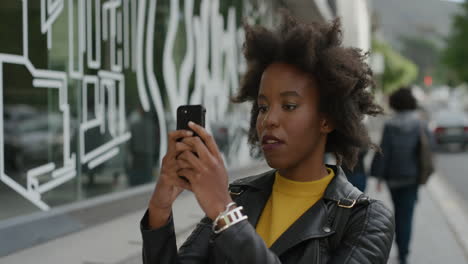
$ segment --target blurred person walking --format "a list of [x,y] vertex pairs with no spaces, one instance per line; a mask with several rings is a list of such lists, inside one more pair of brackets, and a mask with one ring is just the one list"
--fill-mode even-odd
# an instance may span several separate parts
[[129,186],[134,186],[150,182],[153,178],[153,167],[155,163],[155,156],[157,156],[156,148],[155,146],[159,145],[159,135],[157,127],[154,120],[154,116],[150,113],[145,112],[142,106],[138,104],[138,107],[133,110],[129,117],[129,125],[132,137],[130,138],[129,147],[130,155],[127,162],[128,174],[127,172]]
[[[371,143],[366,129],[361,121],[365,114],[374,115],[382,112],[367,89],[372,81],[371,70],[365,61],[365,57],[358,49],[341,47],[341,28],[338,19],[330,24],[303,24],[286,15],[285,20],[277,32],[259,26],[251,27],[246,25],[246,41],[244,48],[248,68],[238,95],[233,102],[252,102],[249,139],[252,149],[261,151],[272,170],[236,181],[228,186],[228,174],[213,136],[202,127],[190,122],[189,127],[201,137],[194,137],[191,131],[177,130],[169,133],[168,150],[163,159],[160,176],[148,205],[148,209],[140,223],[143,240],[143,263],[168,263],[305,264],[343,263],[352,264],[382,264],[387,262],[394,235],[394,222],[392,213],[379,201],[370,199],[348,182],[340,164],[345,164],[350,168],[354,167],[359,149],[368,147]],[[182,190],[192,191],[206,215],[177,252],[172,205]],[[325,151],[335,154],[338,166],[326,165],[323,160]],[[179,177],[184,176],[188,182]]]
[[418,192],[420,181],[420,147],[422,134],[429,139],[430,133],[417,108],[417,102],[410,88],[403,87],[391,94],[389,98],[389,105],[395,112],[394,116],[385,122],[380,146],[381,152],[375,154],[371,167],[371,175],[379,179],[377,188],[380,192],[382,181],[385,181],[390,191],[394,207],[396,228],[396,242],[398,247],[400,264],[406,264],[408,257],[411,238],[414,211],[418,196]]
[[365,190],[367,186],[367,178],[368,176],[365,169],[364,163],[364,159],[368,151],[366,150],[360,150],[358,155],[358,159],[356,164],[354,168],[350,170],[347,166],[343,165],[342,167],[347,177],[348,181],[352,184],[362,192],[365,192]]

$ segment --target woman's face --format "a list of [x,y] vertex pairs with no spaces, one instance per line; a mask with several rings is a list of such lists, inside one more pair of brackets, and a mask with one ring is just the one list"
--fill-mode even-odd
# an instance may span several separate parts
[[270,65],[263,74],[257,99],[259,110],[256,126],[259,140],[267,162],[272,168],[281,169],[293,168],[318,156],[323,157],[325,147],[326,133],[330,132],[327,123],[319,112],[319,95],[316,80],[290,64],[275,63]]

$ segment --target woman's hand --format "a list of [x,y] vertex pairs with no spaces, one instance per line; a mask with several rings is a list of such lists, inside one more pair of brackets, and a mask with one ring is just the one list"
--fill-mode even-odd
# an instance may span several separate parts
[[149,203],[149,224],[151,228],[158,228],[166,224],[169,217],[170,217],[172,210],[172,204],[181,192],[185,189],[191,189],[190,184],[184,180],[178,177],[177,171],[180,169],[176,160],[176,157],[184,151],[189,151],[190,147],[185,144],[177,141],[177,140],[193,136],[193,132],[185,130],[177,130],[169,133],[168,138],[168,147],[166,155],[163,157],[161,167],[159,179],[156,186]]
[[216,144],[212,136],[202,127],[190,121],[188,126],[201,137],[186,137],[181,141],[192,149],[181,153],[177,159],[179,170],[178,175],[186,177],[189,180],[191,189],[194,194],[200,206],[207,216],[213,220],[224,210],[226,205],[232,201],[228,191],[228,175],[222,157]]

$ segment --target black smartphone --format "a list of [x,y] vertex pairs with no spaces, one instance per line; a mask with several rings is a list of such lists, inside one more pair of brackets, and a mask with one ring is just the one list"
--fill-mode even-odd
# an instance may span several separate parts
[[[205,127],[205,119],[206,109],[201,105],[183,105],[178,107],[177,112],[177,130],[183,129],[193,131],[193,130],[189,128],[188,124],[189,120],[203,127]],[[194,131],[194,136],[199,136],[195,133]]]
[[[188,122],[191,121],[205,128],[205,117],[206,109],[201,105],[183,105],[178,107],[177,112],[177,130],[183,129],[185,130],[189,130],[194,132],[194,136],[199,136],[188,126]],[[187,182],[189,182],[187,178],[183,176],[178,176]],[[194,154],[199,156],[196,153]]]

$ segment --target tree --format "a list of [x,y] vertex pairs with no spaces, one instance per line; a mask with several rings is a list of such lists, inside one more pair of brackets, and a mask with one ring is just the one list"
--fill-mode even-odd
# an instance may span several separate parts
[[454,82],[463,82],[468,83],[468,14],[468,3],[466,0],[462,5],[462,11],[458,15],[454,16],[452,24],[452,31],[448,38],[447,42],[447,46],[444,52],[443,57],[443,61],[452,71],[455,78]]
[[382,91],[385,93],[390,93],[394,91],[402,86],[409,85],[417,79],[418,73],[418,69],[416,65],[411,61],[400,54],[396,51],[391,48],[388,44],[380,42],[374,39],[372,42],[372,47],[373,51],[377,52],[382,54],[384,58],[384,71],[380,79],[382,87]]
[[[419,70],[418,82],[422,82],[425,75],[429,75],[434,76],[434,78],[440,67],[440,50],[434,42],[429,38],[411,36],[407,36],[402,36],[400,40],[402,44],[402,54],[406,57],[412,61],[418,66]],[[444,80],[439,76],[437,76],[437,80],[444,82]]]

